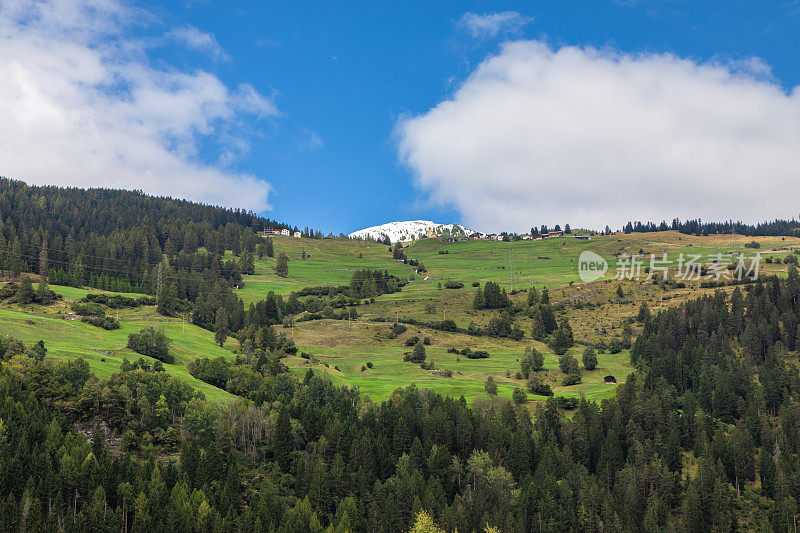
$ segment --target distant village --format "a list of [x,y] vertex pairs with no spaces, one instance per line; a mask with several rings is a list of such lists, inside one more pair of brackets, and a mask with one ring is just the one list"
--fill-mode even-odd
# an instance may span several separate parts
[[[516,241],[521,240],[527,241],[532,240],[538,240],[566,236],[577,239],[586,240],[592,239],[590,235],[582,234],[580,235],[572,234],[568,231],[558,230],[539,233],[512,234],[504,233],[499,234],[476,232],[470,233],[445,231],[438,234],[435,227],[428,227],[425,232],[418,235],[418,239],[427,238],[437,238],[442,241],[448,243],[480,240],[489,241],[507,241],[512,240]],[[275,228],[266,228],[262,231],[264,236],[281,236],[288,237],[301,238],[305,235],[299,231],[292,231],[286,228],[281,229]],[[311,238],[332,239],[333,235],[323,236],[320,234]],[[343,233],[340,238],[347,238]],[[415,236],[412,235],[410,239],[415,240]]]
[[[544,239],[564,236],[565,232],[561,230],[556,231],[551,231],[544,233],[540,233],[516,235],[475,232],[460,238],[449,236],[440,237],[447,242],[458,242],[470,240],[486,240],[491,241],[516,240],[540,240]],[[434,228],[428,228],[425,237],[430,238],[439,238]],[[587,240],[591,238],[589,235],[569,235],[570,237],[578,239]]]

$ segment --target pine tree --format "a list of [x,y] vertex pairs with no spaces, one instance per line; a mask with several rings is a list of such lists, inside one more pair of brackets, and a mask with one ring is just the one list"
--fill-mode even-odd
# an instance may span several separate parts
[[482,309],[486,307],[486,303],[483,294],[483,292],[479,286],[476,290],[473,300],[473,309]]
[[40,277],[43,281],[48,277],[49,273],[48,248],[47,241],[48,240],[44,239],[42,245],[38,258],[38,270]]
[[422,340],[418,340],[414,347],[410,360],[412,362],[417,363],[421,363],[425,361],[426,357],[426,352],[425,347]]
[[221,306],[217,311],[214,324],[215,332],[215,342],[222,348],[228,336],[229,328],[228,318],[226,310]]
[[289,269],[288,265],[289,261],[288,256],[284,253],[282,253],[278,256],[275,269],[276,275],[283,277],[289,277]]
[[485,391],[491,396],[496,396],[498,392],[498,387],[492,376],[489,376],[484,384]]
[[35,296],[30,277],[24,275],[19,284],[19,286],[16,292],[16,298],[18,304],[25,305],[34,302]]
[[586,370],[591,371],[596,368],[598,363],[594,348],[590,346],[587,346],[583,353],[582,357],[584,366]]

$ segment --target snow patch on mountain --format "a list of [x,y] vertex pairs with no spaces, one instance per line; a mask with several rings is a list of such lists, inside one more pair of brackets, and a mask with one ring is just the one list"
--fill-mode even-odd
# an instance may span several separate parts
[[457,238],[467,236],[475,231],[465,227],[454,224],[439,224],[432,221],[418,220],[414,221],[402,221],[392,222],[377,226],[367,228],[348,234],[352,238],[366,238],[379,239],[387,235],[392,242],[407,242],[427,237],[429,229],[433,230],[439,237],[452,237]]

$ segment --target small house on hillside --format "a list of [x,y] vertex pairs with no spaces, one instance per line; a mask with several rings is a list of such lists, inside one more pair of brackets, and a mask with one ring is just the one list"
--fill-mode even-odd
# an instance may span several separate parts
[[469,240],[479,240],[483,238],[483,235],[480,233],[476,232],[469,235]]
[[264,231],[264,235],[267,236],[274,236],[282,234],[280,233],[282,232],[278,229],[272,228],[265,228]]
[[426,237],[429,238],[436,238],[437,236],[437,234],[433,227],[429,227],[427,228],[426,229]]
[[552,231],[547,234],[547,237],[559,237],[563,236],[563,231]]
[[302,236],[301,232],[300,231],[296,231],[293,233],[293,237],[296,238],[301,238]]
[[282,229],[279,233],[283,236],[289,237],[290,235],[291,234],[289,229]]
[[591,237],[588,235],[576,235],[572,237],[580,240],[590,240]]

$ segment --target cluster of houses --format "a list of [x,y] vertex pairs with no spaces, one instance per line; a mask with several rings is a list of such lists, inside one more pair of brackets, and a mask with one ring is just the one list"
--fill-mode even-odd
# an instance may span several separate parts
[[[562,231],[551,231],[551,232],[540,234],[526,234],[520,235],[521,240],[538,240],[556,237],[562,237],[565,233]],[[504,235],[491,233],[487,234],[477,232],[468,236],[468,240],[479,240],[502,241]],[[575,238],[588,238],[588,236],[575,236]]]
[[285,229],[265,228],[264,231],[264,236],[285,236],[287,237],[292,236],[295,238],[301,238],[302,236],[301,231],[296,231],[292,233],[289,229]]

